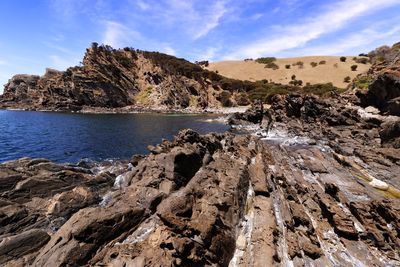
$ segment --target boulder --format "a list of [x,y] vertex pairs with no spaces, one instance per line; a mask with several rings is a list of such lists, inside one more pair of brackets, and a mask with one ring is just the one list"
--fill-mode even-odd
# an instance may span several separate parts
[[394,148],[400,148],[400,120],[395,120],[397,121],[389,121],[382,124],[381,129],[379,133],[381,140],[382,144],[386,146],[391,146]]
[[44,230],[36,229],[32,229],[27,231],[26,231],[19,234],[7,237],[2,239],[0,243],[0,264],[3,264],[8,261],[19,258],[25,255],[36,251],[40,248],[47,243],[50,237]]
[[386,112],[392,115],[400,116],[400,111],[398,105],[400,94],[400,73],[392,71],[387,71],[377,76],[377,77],[372,83],[369,87],[368,92],[358,92],[357,95],[360,99],[361,105],[365,107],[369,106],[373,106],[377,107],[380,111]]

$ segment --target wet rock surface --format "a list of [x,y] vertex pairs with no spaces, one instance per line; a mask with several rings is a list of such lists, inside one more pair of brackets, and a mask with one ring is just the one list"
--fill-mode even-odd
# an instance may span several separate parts
[[6,266],[254,266],[396,266],[400,264],[400,190],[400,150],[396,144],[397,133],[396,118],[378,115],[372,110],[354,106],[344,98],[321,99],[311,96],[288,95],[274,98],[271,109],[265,111],[261,126],[259,120],[247,122],[250,130],[245,134],[232,133],[200,135],[190,130],[182,130],[173,141],[163,141],[160,145],[149,147],[150,155],[133,157],[130,161],[98,164],[58,165],[43,159],[21,159],[0,165],[0,230],[0,263]]

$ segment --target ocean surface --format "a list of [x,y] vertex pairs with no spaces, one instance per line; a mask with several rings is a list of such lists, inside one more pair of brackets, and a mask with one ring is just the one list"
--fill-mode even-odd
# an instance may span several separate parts
[[83,159],[98,161],[110,159],[127,159],[136,154],[148,154],[147,146],[160,143],[163,138],[171,140],[181,129],[190,128],[200,133],[223,132],[227,130],[228,126],[214,121],[215,115],[157,114],[81,114],[46,112],[14,111],[0,110],[0,162],[17,159],[23,157],[42,157],[58,162],[65,162],[76,163]]

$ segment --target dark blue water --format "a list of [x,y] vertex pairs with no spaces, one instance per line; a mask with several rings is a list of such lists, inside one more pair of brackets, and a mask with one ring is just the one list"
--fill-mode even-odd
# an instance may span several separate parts
[[68,162],[75,163],[85,158],[98,161],[108,159],[124,159],[129,158],[134,154],[148,154],[147,145],[160,143],[162,138],[170,139],[178,133],[180,129],[190,128],[201,133],[216,132],[222,132],[227,130],[227,126],[219,123],[207,122],[210,116],[204,115],[178,115],[144,114],[79,114],[44,112],[12,111],[0,110],[0,162],[25,157],[43,157],[58,162]]

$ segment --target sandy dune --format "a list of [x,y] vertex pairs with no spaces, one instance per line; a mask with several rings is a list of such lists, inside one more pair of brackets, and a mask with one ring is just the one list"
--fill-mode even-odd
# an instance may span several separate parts
[[[296,79],[302,80],[304,85],[309,81],[311,84],[332,82],[336,86],[340,88],[346,88],[348,84],[343,82],[344,78],[348,75],[352,79],[358,74],[362,73],[368,70],[371,64],[362,64],[354,62],[353,57],[355,56],[347,56],[346,62],[341,62],[339,56],[307,56],[309,57],[278,58],[275,62],[280,68],[275,70],[269,68],[265,68],[263,64],[258,63],[254,61],[223,61],[210,63],[208,70],[218,71],[222,75],[232,78],[243,80],[248,80],[253,81],[265,79],[284,84],[289,83],[292,75],[296,75]],[[309,64],[312,62],[318,62],[325,60],[326,64],[313,67]],[[292,66],[292,64],[299,61],[304,62],[304,67]],[[351,66],[355,64],[358,65],[357,71],[351,71]],[[286,64],[291,64],[290,69],[285,68]]]

